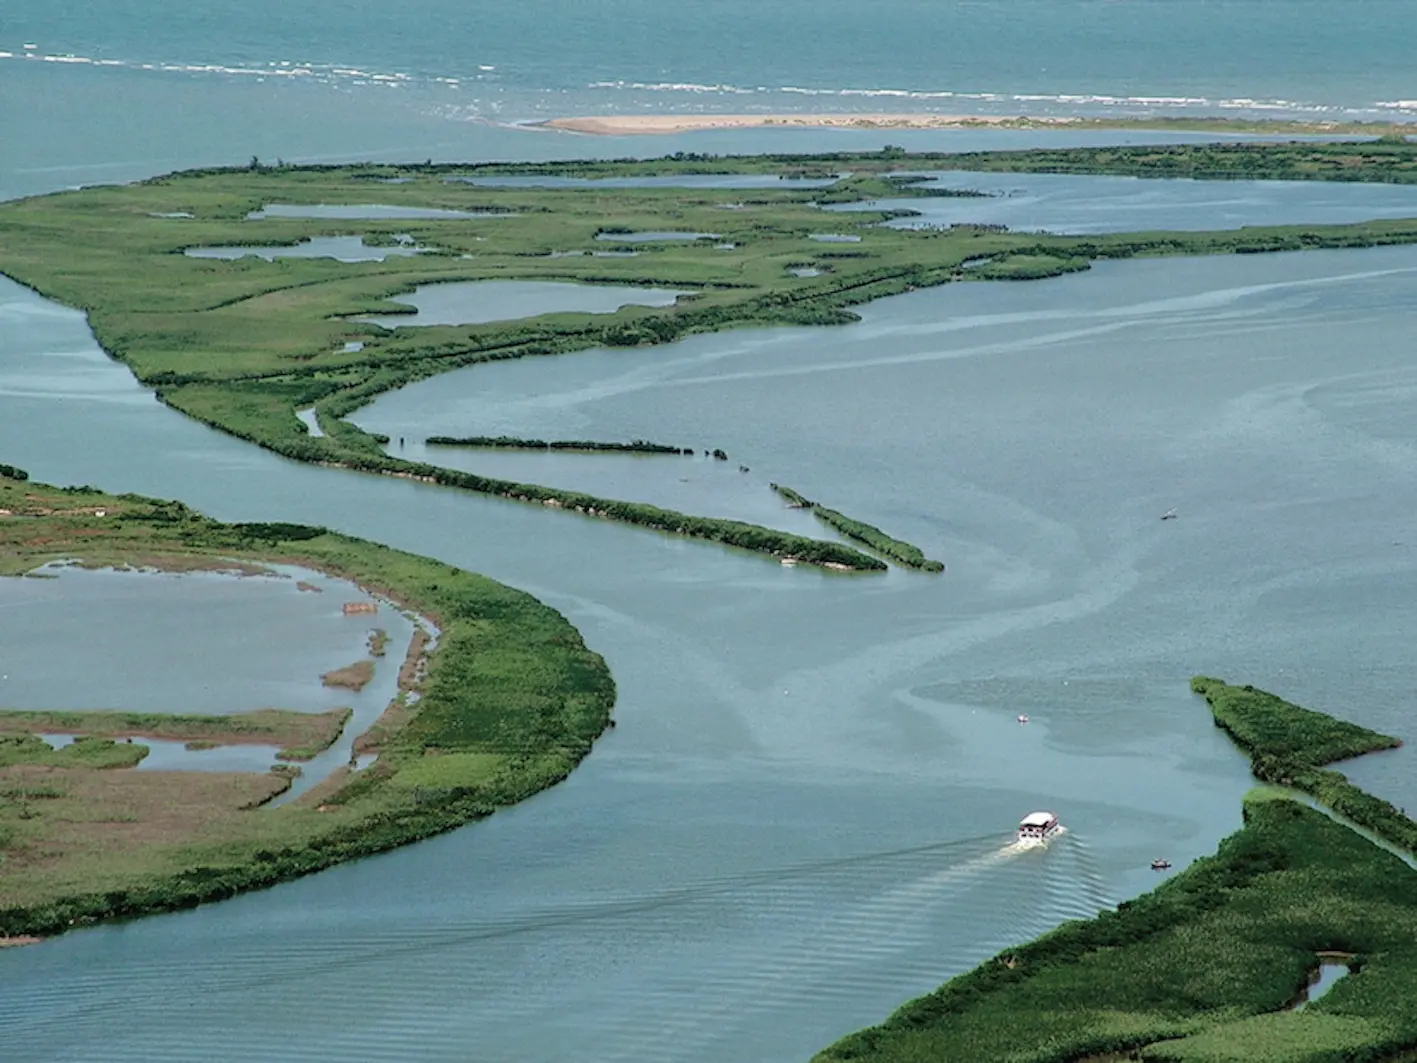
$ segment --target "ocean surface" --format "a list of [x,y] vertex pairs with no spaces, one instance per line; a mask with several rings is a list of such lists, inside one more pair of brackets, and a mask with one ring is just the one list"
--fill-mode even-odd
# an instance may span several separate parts
[[[1417,248],[1116,263],[1044,283],[952,286],[881,301],[846,328],[735,331],[649,351],[601,351],[465,370],[385,397],[358,417],[396,436],[433,431],[650,439],[726,448],[733,466],[647,481],[648,462],[595,460],[599,484],[782,516],[765,484],[771,478],[918,543],[949,571],[850,578],[531,506],[290,463],[168,410],[98,349],[81,316],[0,278],[0,458],[46,480],[178,498],[219,518],[309,521],[437,557],[524,588],[567,614],[616,673],[619,725],[564,785],[454,834],[218,905],[66,935],[33,949],[0,950],[0,1056],[8,1063],[210,1060],[790,1063],[1009,945],[1152,887],[1157,855],[1183,867],[1238,826],[1248,768],[1185,685],[1195,671],[1236,677],[1410,738],[1417,566],[1409,520],[1417,502],[1411,325],[1417,318]],[[659,111],[902,110],[1373,117],[1411,115],[1409,4],[1258,0],[676,3],[255,2],[238,6],[8,0],[0,19],[0,198],[246,159],[475,159],[880,147],[958,148],[1167,140],[1157,133],[725,131],[656,138],[574,136],[519,125],[559,114]],[[1257,190],[1267,217],[1320,204],[1328,217],[1393,212],[1385,193],[1325,188],[1311,200]],[[1353,777],[1408,808],[1417,802],[1407,750],[1354,764]],[[1011,828],[1031,808],[1057,808],[1071,830],[1045,852],[1017,852]],[[1146,188],[1151,218],[1192,217],[1211,201],[1178,183]],[[156,669],[134,669],[120,700],[141,705],[166,690]],[[1103,186],[1076,184],[1067,217]]]

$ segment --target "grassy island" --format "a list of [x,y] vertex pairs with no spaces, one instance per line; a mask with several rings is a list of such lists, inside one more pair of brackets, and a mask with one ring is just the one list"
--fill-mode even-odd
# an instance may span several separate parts
[[774,483],[770,487],[795,508],[809,509],[817,518],[843,535],[904,566],[934,573],[943,572],[945,567],[941,561],[928,559],[918,547],[888,535],[875,526],[848,517],[835,510],[823,506],[806,498],[791,488]]
[[[467,474],[398,457],[346,418],[384,392],[464,365],[597,347],[661,344],[694,334],[744,326],[838,324],[857,320],[851,308],[877,298],[948,282],[1034,279],[1062,275],[1099,259],[1354,247],[1417,242],[1417,219],[1342,225],[1292,225],[1217,232],[1160,232],[1071,237],[968,226],[922,231],[883,227],[891,212],[825,213],[819,203],[937,194],[905,176],[908,171],[963,168],[1197,176],[1296,177],[1323,180],[1408,180],[1417,170],[1417,145],[1393,138],[1361,144],[1249,144],[948,155],[882,152],[734,157],[687,155],[644,161],[398,166],[368,164],[200,170],[121,186],[98,186],[0,204],[0,271],[52,299],[84,311],[100,344],[168,404],[207,424],[297,460],[421,480],[717,541],[776,556],[870,569],[874,560],[844,545],[627,503]],[[427,284],[488,279],[655,286],[685,292],[672,307],[625,306],[611,314],[569,312],[474,324],[384,327],[366,316],[412,314],[396,297]],[[788,180],[757,189],[495,185],[498,177],[594,178],[678,174],[768,174],[825,180],[825,188]],[[329,237],[362,238],[364,261],[308,257],[218,259],[185,254],[206,247],[285,247]],[[270,204],[354,207],[371,204],[445,212],[437,217],[297,217],[263,211]],[[599,237],[615,233],[713,235],[713,239],[649,239],[620,247]],[[849,245],[821,242],[822,235],[856,237]],[[318,436],[296,415],[313,410]]]
[[[1091,919],[1069,922],[1031,943],[1009,950],[902,1008],[882,1025],[849,1036],[816,1057],[819,1063],[923,1063],[939,1060],[1023,1063],[1119,1063],[1128,1059],[1167,1063],[1371,1063],[1417,1059],[1417,870],[1342,824],[1274,789],[1259,789],[1246,798],[1243,829],[1223,840],[1217,853],[1172,876],[1160,888]],[[1218,722],[1267,770],[1282,763],[1296,778],[1337,757],[1394,746],[1396,740],[1253,690],[1198,677],[1194,688],[1210,701]],[[1298,1010],[1296,1006],[1321,963],[1346,965],[1348,971],[1326,995]],[[1382,838],[1407,850],[1415,823],[1404,818],[1367,824]]]
[[431,446],[457,446],[475,448],[525,450],[553,450],[590,453],[599,452],[691,456],[696,453],[693,447],[682,447],[635,439],[627,443],[584,440],[544,440],[502,436],[453,437],[436,435],[428,437],[426,443]]
[[[7,475],[0,479],[0,573],[19,575],[49,561],[76,558],[95,566],[256,569],[270,561],[300,565],[354,581],[428,617],[440,630],[435,650],[420,629],[400,671],[400,694],[355,748],[378,758],[362,771],[341,768],[299,798],[275,808],[260,807],[288,787],[297,769],[282,763],[267,773],[129,770],[146,755],[142,737],[187,739],[200,748],[233,742],[270,743],[284,760],[310,759],[333,741],[349,717],[348,709],[314,716],[271,710],[217,717],[119,712],[58,712],[16,705],[0,713],[0,940],[51,934],[72,926],[189,906],[265,886],[458,827],[546,788],[568,775],[608,724],[616,691],[606,666],[562,616],[521,592],[442,563],[317,528],[288,524],[223,524],[176,503],[81,488],[55,489]],[[69,746],[54,750],[38,735],[64,732],[84,735]]]

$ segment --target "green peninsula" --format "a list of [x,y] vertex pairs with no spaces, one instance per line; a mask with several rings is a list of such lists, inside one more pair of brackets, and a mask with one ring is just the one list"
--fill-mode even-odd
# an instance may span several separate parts
[[[72,926],[194,905],[275,883],[456,828],[551,786],[571,772],[609,723],[616,690],[606,665],[561,615],[524,593],[432,560],[317,528],[291,524],[224,524],[204,517],[180,503],[34,483],[12,468],[0,477],[0,578],[14,578],[54,560],[181,571],[204,568],[245,571],[275,560],[345,577],[428,618],[437,628],[436,646],[422,630],[414,634],[399,673],[399,694],[353,749],[377,757],[361,769],[339,768],[307,792],[276,808],[261,807],[290,787],[291,766],[281,762],[269,772],[131,771],[147,753],[143,737],[193,740],[198,748],[235,742],[271,743],[281,760],[309,760],[336,739],[350,710],[308,715],[269,710],[215,717],[118,712],[55,712],[39,706],[3,706],[0,712],[0,942],[55,933]],[[87,736],[56,751],[38,736],[60,730]]]

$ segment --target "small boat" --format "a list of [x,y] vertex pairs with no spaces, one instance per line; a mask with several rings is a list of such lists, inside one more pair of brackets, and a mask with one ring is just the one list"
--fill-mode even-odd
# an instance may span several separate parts
[[1046,841],[1062,830],[1057,814],[1047,811],[1034,811],[1024,817],[1018,829],[1018,842],[1023,843],[1040,843]]
[[1163,514],[1160,518],[1162,521],[1176,519],[1177,517],[1177,511],[1174,509],[1170,509]]
[[1029,723],[1030,717],[1026,714],[1019,714],[1016,721],[1020,724],[1025,724]]
[[1165,870],[1170,869],[1172,865],[1168,860],[1162,859],[1156,859],[1151,862],[1151,869],[1156,870]]

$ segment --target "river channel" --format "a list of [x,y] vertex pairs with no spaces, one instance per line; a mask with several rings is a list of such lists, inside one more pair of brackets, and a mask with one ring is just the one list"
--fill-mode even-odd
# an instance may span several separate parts
[[[1232,677],[1400,734],[1417,673],[1407,636],[1416,621],[1417,432],[1409,418],[1417,249],[1118,262],[1045,283],[956,285],[877,302],[851,327],[734,332],[650,350],[602,351],[465,370],[384,398],[358,418],[392,435],[434,432],[702,442],[770,477],[919,544],[947,573],[846,577],[526,505],[291,463],[206,429],[157,403],[95,347],[81,317],[0,280],[0,456],[43,480],[176,497],[219,518],[317,522],[467,567],[526,589],[567,614],[616,673],[619,725],[566,783],[488,821],[424,843],[224,903],[0,952],[0,1042],[9,1061],[213,1059],[792,1062],[1012,943],[1151,887],[1157,855],[1183,867],[1236,827],[1249,773],[1185,682],[1196,671]],[[1046,851],[1015,852],[1009,844],[1019,816],[1037,807],[1057,810],[1070,830]],[[1400,803],[1417,804],[1417,786],[1398,761],[1364,782]],[[646,463],[625,460],[626,489]]]

